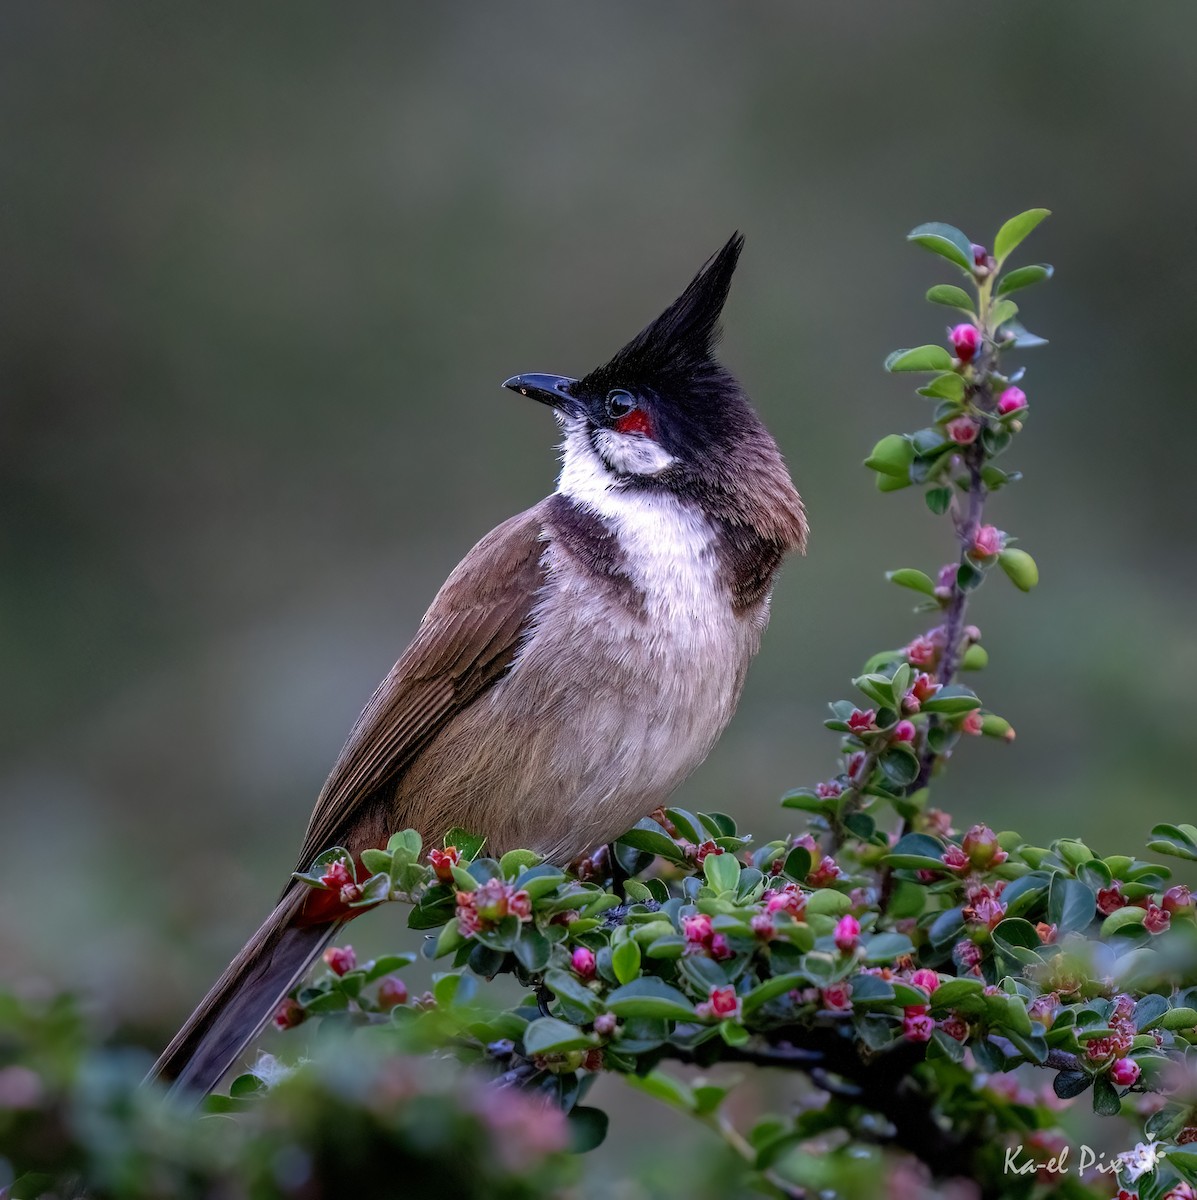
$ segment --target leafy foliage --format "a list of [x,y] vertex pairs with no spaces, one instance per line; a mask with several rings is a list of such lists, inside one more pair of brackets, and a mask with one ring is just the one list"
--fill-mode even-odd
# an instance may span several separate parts
[[[1129,1119],[1146,1142],[1115,1161],[1120,1183],[1145,1195],[1184,1198],[1197,1173],[1197,995],[1197,927],[1192,896],[1164,864],[1129,854],[1100,854],[1070,836],[1042,848],[981,824],[962,832],[930,801],[949,758],[973,737],[1013,742],[1013,727],[958,678],[990,662],[967,610],[996,567],[1023,593],[1039,582],[1034,558],[984,517],[988,500],[1020,475],[997,464],[1023,429],[1031,406],[1004,355],[1043,343],[1022,326],[1011,294],[1051,277],[1047,265],[1002,271],[1006,259],[1048,214],[1035,208],[1003,224],[992,254],[943,222],[918,227],[909,238],[954,265],[972,290],[940,283],[926,297],[965,315],[946,342],[893,353],[886,368],[932,376],[918,391],[934,406],[925,428],[881,438],[865,462],[884,493],[919,487],[929,511],[949,521],[955,557],[936,571],[900,566],[887,578],[916,596],[929,627],[906,645],[873,654],[825,722],[840,742],[831,776],[782,798],[808,828],[758,847],[724,814],[661,808],[591,860],[564,869],[522,849],[494,857],[463,829],[428,849],[410,829],[356,859],[344,848],[330,848],[301,876],[311,887],[350,886],[359,909],[400,900],[441,971],[428,994],[412,999],[400,977],[411,956],[390,956],[360,965],[347,946],[326,953],[327,971],[297,989],[275,1019],[282,1028],[313,1020],[353,1038],[271,1087],[259,1072],[240,1077],[214,1107],[236,1113],[234,1148],[217,1155],[193,1122],[163,1156],[175,1171],[253,1170],[254,1156],[285,1128],[321,1176],[329,1121],[360,1130],[363,1162],[384,1145],[404,1163],[404,1180],[427,1168],[403,1110],[375,1103],[394,1070],[443,1117],[440,1145],[466,1147],[477,1174],[455,1194],[544,1194],[559,1182],[566,1118],[574,1150],[600,1144],[607,1119],[583,1101],[598,1074],[606,1072],[713,1129],[743,1160],[744,1186],[788,1197],[835,1187],[870,1194],[907,1161],[934,1178],[972,1177],[992,1195],[1025,1196],[1054,1176],[1046,1163],[1062,1147],[1061,1110],[1081,1102],[1101,1117]],[[731,1121],[730,1083],[675,1073],[674,1063],[707,1068],[727,1062],[779,1067],[807,1075],[817,1098],[794,1115],[765,1115],[743,1132]],[[495,1087],[540,1104],[520,1128],[549,1130],[515,1169],[492,1139]],[[105,1157],[76,1127],[33,1105],[33,1126],[56,1129],[105,1192]],[[1197,861],[1197,828],[1157,824],[1148,847],[1155,854]],[[432,1084],[414,1052],[449,1052],[472,1074]],[[478,982],[509,974],[524,990],[516,1006],[501,1008]],[[128,1100],[127,1127],[165,1118],[143,1092]],[[1109,1183],[1075,1176],[1054,1180],[1073,1197],[1108,1195]],[[13,1146],[11,1122],[0,1143],[20,1172],[46,1168]],[[1038,1068],[1050,1073],[1039,1091],[1025,1081]]]

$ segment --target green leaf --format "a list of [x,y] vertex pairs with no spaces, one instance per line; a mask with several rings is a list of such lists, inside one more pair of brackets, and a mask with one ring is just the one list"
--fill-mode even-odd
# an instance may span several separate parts
[[1023,349],[1036,348],[1048,344],[1048,340],[1030,332],[1018,320],[1011,320],[1006,323],[1003,329],[1003,334],[1012,337],[1014,346]]
[[601,1008],[601,1003],[596,995],[572,974],[560,969],[552,969],[545,974],[544,981],[547,987],[561,1000],[567,1002],[591,1016],[597,1015]]
[[1163,995],[1150,994],[1143,997],[1136,1003],[1133,1016],[1134,1023],[1137,1030],[1144,1031],[1153,1028],[1170,1009],[1168,1001]]
[[569,1148],[573,1154],[583,1154],[600,1146],[606,1138],[609,1124],[608,1114],[602,1110],[594,1107],[575,1105],[567,1114],[570,1143]]
[[958,228],[942,222],[930,222],[919,225],[907,235],[907,240],[912,241],[926,249],[947,259],[971,276],[973,266],[971,244],[967,236]]
[[610,1011],[621,1017],[653,1017],[671,1019],[692,1020],[694,1016],[694,1007],[682,992],[657,978],[650,976],[643,977],[616,989],[608,997],[607,1006]]
[[1009,272],[1000,280],[996,292],[997,296],[1002,296],[1051,278],[1054,269],[1048,264],[1036,264],[1015,269]]
[[772,976],[744,995],[742,999],[742,1011],[747,1014],[773,999],[785,994],[794,989],[804,987],[807,982],[807,976],[801,972],[792,972],[784,974]]
[[950,487],[935,487],[925,492],[925,501],[929,510],[936,515],[943,515],[947,510],[950,504],[952,496],[952,491]]
[[903,489],[912,485],[913,480],[909,478],[903,478],[879,474],[876,481],[877,490],[883,493],[888,493]]
[[629,984],[640,974],[641,952],[639,944],[635,940],[627,939],[614,948],[612,954],[612,969],[617,979],[620,984]]
[[372,875],[380,872],[389,873],[392,861],[392,855],[386,851],[370,848],[362,850],[361,857],[362,863],[368,873]]
[[917,390],[918,394],[931,398],[951,402],[955,407],[952,411],[957,411],[964,398],[965,390],[964,382],[961,376],[953,371],[949,371],[936,376],[927,384]]
[[1148,844],[1150,849],[1171,856],[1197,862],[1197,828],[1187,824],[1177,825],[1162,823],[1154,826],[1151,831],[1151,840]]
[[864,943],[866,961],[872,964],[888,962],[904,955],[912,954],[914,949],[912,942],[906,935],[895,932],[886,931],[865,939]]
[[1025,551],[1017,548],[1006,548],[999,555],[998,562],[1002,569],[1019,590],[1027,593],[1036,586],[1039,580],[1038,568],[1032,556]]
[[1197,1010],[1187,1007],[1178,1007],[1170,1010],[1158,1023],[1159,1027],[1168,1030],[1188,1030],[1197,1026]]
[[941,983],[933,992],[931,998],[932,1009],[950,1009],[982,993],[984,988],[983,980],[972,978],[954,978]]
[[866,460],[864,465],[884,476],[909,480],[909,468],[915,457],[915,449],[903,435],[891,434],[879,440]]
[[1006,957],[1022,965],[1037,965],[1041,960],[1041,942],[1035,927],[1023,918],[1007,918],[998,923],[992,932],[993,942]]
[[541,856],[529,850],[516,849],[509,851],[503,855],[499,862],[500,872],[504,878],[513,879],[524,870],[537,865],[542,861]]
[[999,328],[1018,314],[1018,306],[1014,301],[1007,299],[996,301],[990,312],[990,322],[994,329]]
[[921,593],[930,596],[934,595],[934,583],[928,575],[921,571],[911,568],[904,568],[886,572],[886,578],[892,583]]
[[954,285],[945,285],[941,284],[934,286],[927,291],[926,298],[929,302],[950,307],[961,309],[971,314],[975,314],[975,307],[972,297],[962,289]]
[[526,1055],[561,1053],[573,1050],[588,1049],[596,1045],[596,1039],[575,1026],[553,1017],[542,1017],[531,1022],[526,1028],[522,1037]]
[[1042,208],[1034,208],[1023,212],[1005,222],[997,233],[994,243],[994,255],[999,267],[1008,255],[1050,214],[1050,210]]
[[1094,1081],[1093,1110],[1100,1115],[1111,1116],[1118,1115],[1121,1110],[1121,1101],[1113,1085],[1105,1075],[1095,1077]]
[[894,744],[883,752],[878,759],[878,765],[888,781],[898,787],[906,787],[915,782],[919,775],[920,765],[918,757],[908,745]]
[[889,865],[897,868],[916,869],[945,869],[942,859],[944,844],[927,834],[911,833],[901,838],[884,860]]
[[[485,838],[460,827],[454,827],[445,834],[443,841],[444,847],[455,846],[461,853],[462,859],[467,862],[471,861],[477,857],[485,844]],[[415,854],[419,853],[418,846]],[[395,848],[388,846],[391,850]]]
[[953,367],[953,358],[944,347],[934,344],[928,344],[914,348],[895,351],[885,359],[884,368],[891,373],[910,372],[939,372],[950,371]]
[[802,846],[795,846],[786,856],[783,866],[783,873],[792,880],[799,883],[804,882],[812,867],[812,857],[808,849]]
[[1106,938],[1121,931],[1131,931],[1134,926],[1141,927],[1145,916],[1144,909],[1131,905],[1116,910],[1105,918],[1100,927],[1101,937]]
[[1053,1081],[1053,1090],[1060,1099],[1071,1099],[1081,1094],[1090,1087],[1094,1078],[1085,1071],[1060,1071]]
[[649,818],[644,818],[618,840],[618,844],[630,846],[635,849],[659,856],[676,863],[684,863],[685,856],[677,844],[658,823]]
[[1049,885],[1047,921],[1058,926],[1060,934],[1084,930],[1095,917],[1095,895],[1085,883],[1061,874],[1054,874]]
[[711,888],[718,894],[736,890],[739,878],[741,865],[734,855],[726,853],[722,854],[707,854],[703,862],[704,875]]
[[635,1089],[649,1095],[682,1112],[694,1112],[697,1106],[694,1091],[688,1084],[669,1075],[659,1069],[655,1069],[643,1076],[624,1075],[625,1082]]
[[948,685],[941,688],[935,696],[923,702],[922,711],[928,713],[937,713],[952,716],[962,715],[980,707],[980,700],[971,690],[958,685]]

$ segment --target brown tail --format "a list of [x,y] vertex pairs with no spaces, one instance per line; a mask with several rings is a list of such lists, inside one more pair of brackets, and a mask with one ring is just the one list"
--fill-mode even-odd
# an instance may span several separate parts
[[307,888],[286,895],[238,954],[158,1059],[148,1078],[172,1081],[172,1090],[183,1090],[201,1095],[210,1091],[274,1013],[279,1003],[342,924],[296,925],[291,923],[306,894]]

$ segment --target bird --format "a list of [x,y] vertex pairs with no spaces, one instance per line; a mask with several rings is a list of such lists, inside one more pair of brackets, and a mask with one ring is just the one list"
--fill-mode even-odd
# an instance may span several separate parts
[[[363,709],[318,797],[297,859],[300,872],[329,847],[342,846],[355,856],[409,827],[437,846],[451,828],[485,837],[488,854],[524,847],[563,865],[611,841],[658,808],[708,754],[732,717],[767,622],[774,576],[787,553],[806,550],[808,519],[781,452],[740,385],[716,357],[721,316],[744,241],[737,232],[705,263],[679,297],[609,360],[581,378],[531,373],[508,378],[503,387],[550,407],[561,429],[561,470],[549,497],[498,525],[469,551],[438,592],[409,645]],[[335,890],[315,889],[292,877],[276,905],[164,1051],[149,1076],[198,1096],[215,1087],[347,919],[362,910],[347,908]]]

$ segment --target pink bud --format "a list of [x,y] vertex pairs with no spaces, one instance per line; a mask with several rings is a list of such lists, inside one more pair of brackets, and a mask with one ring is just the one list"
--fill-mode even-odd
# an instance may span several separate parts
[[977,945],[968,940],[961,940],[954,945],[953,956],[956,962],[967,971],[979,966],[982,960],[982,951]]
[[973,257],[974,266],[986,266],[988,261],[988,250],[982,245],[971,242],[970,247]]
[[1193,909],[1194,905],[1194,899],[1188,887],[1184,885],[1175,885],[1164,892],[1162,899],[1162,906],[1170,915]]
[[336,860],[330,863],[321,878],[321,883],[330,888],[340,889],[353,883],[353,877],[344,860]]
[[974,537],[971,552],[974,557],[980,559],[988,559],[996,557],[1002,551],[1004,540],[1004,536],[1001,531],[991,525],[984,525],[979,528]]
[[916,728],[912,721],[906,720],[902,720],[897,723],[892,732],[892,737],[894,741],[908,743],[913,741],[916,735]]
[[1123,1087],[1130,1087],[1136,1082],[1141,1073],[1139,1065],[1132,1059],[1128,1057],[1123,1057],[1115,1060],[1109,1070],[1110,1081],[1116,1086]]
[[710,989],[708,1000],[696,1007],[696,1012],[700,1017],[719,1020],[739,1017],[741,1010],[741,1001],[734,988],[734,986],[714,987]]
[[929,1041],[935,1028],[935,1022],[929,1015],[923,1014],[921,1015],[907,1015],[903,1021],[903,1036],[908,1040],[914,1042],[925,1042]]
[[596,959],[593,951],[584,946],[578,946],[573,950],[571,958],[571,966],[575,974],[584,981],[594,978],[596,970]]
[[347,945],[343,947],[330,947],[323,952],[323,960],[332,972],[341,977],[356,967],[356,955],[352,946]]
[[700,865],[704,862],[705,858],[712,854],[719,855],[724,853],[723,848],[718,846],[713,840],[707,840],[697,847],[693,857],[696,863]]
[[725,934],[717,933],[712,936],[709,947],[709,953],[712,959],[719,961],[723,961],[732,957],[734,953],[729,944]]
[[453,881],[452,867],[461,863],[461,852],[456,846],[450,845],[442,849],[431,849],[428,854],[428,860],[438,880],[448,883]]
[[695,914],[682,918],[683,934],[687,942],[704,945],[708,943],[713,935],[713,928],[710,916],[703,914]]
[[1168,929],[1171,921],[1171,914],[1163,908],[1151,902],[1147,907],[1143,923],[1144,928],[1151,934],[1159,934]]
[[970,323],[961,323],[950,330],[949,337],[956,355],[964,363],[970,362],[975,356],[980,344],[980,337],[977,328]]
[[764,940],[769,940],[774,936],[776,929],[774,922],[767,913],[757,913],[750,919],[750,926],[754,935]]
[[920,968],[913,973],[910,980],[911,984],[922,989],[931,995],[939,985],[940,981],[937,972],[927,968]]
[[906,648],[905,653],[910,664],[916,666],[928,666],[934,664],[938,656],[938,648],[932,640],[928,637],[921,635],[914,639]]
[[849,914],[842,917],[837,923],[834,933],[834,942],[838,949],[843,953],[847,954],[853,952],[858,944],[861,927],[856,918]]
[[973,710],[965,716],[960,727],[963,733],[974,736],[978,736],[982,734],[983,730],[983,720],[978,710]]
[[408,996],[408,989],[402,980],[395,976],[386,976],[379,984],[377,995],[378,1008],[388,1011],[407,1002]]
[[617,1017],[612,1013],[601,1013],[594,1018],[593,1027],[596,1034],[602,1037],[610,1037],[615,1033],[618,1023]]
[[306,1015],[303,1008],[292,998],[288,997],[281,1002],[276,1010],[272,1019],[274,1026],[281,1031],[296,1027],[304,1021]]
[[1009,856],[998,844],[997,835],[986,825],[980,824],[972,827],[962,838],[962,848],[974,867],[980,869],[1001,864]]
[[949,439],[958,445],[969,445],[975,442],[980,431],[980,427],[976,421],[967,416],[959,416],[948,422],[945,428]]
[[807,881],[811,887],[822,888],[827,886],[840,876],[840,870],[833,857],[825,855],[815,867],[808,874]]
[[1012,386],[1005,389],[999,397],[997,407],[999,414],[1006,415],[1026,407],[1027,401],[1025,392],[1017,386]]

